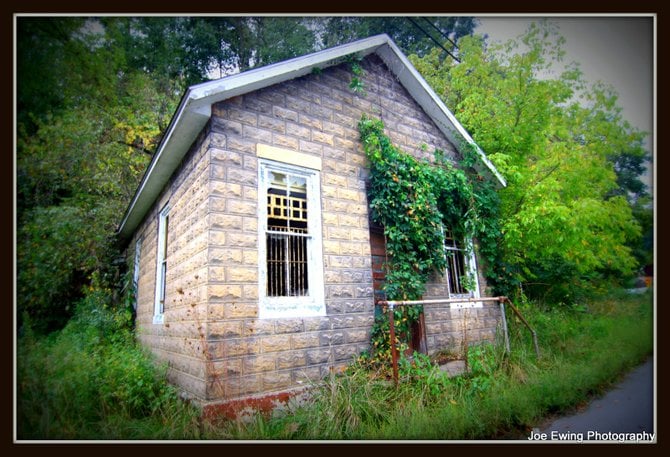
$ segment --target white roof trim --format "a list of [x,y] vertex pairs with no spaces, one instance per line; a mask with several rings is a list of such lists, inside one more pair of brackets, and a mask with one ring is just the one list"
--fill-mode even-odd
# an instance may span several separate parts
[[437,126],[457,148],[461,148],[458,136],[473,146],[486,166],[500,182],[502,186],[506,186],[506,181],[489,160],[483,151],[474,141],[469,134],[415,68],[393,41],[389,37],[388,46],[379,48],[377,53],[391,70],[396,75],[403,85],[429,116],[435,122]]
[[385,34],[372,37],[230,76],[192,86],[186,92],[127,210],[119,227],[118,234],[121,239],[128,239],[151,207],[170,177],[210,118],[212,104],[266,87],[309,74],[315,68],[322,69],[341,63],[342,59],[353,54],[363,56],[373,53],[378,54],[412,96],[450,141],[458,148],[463,140],[475,147],[485,165],[504,187],[506,182],[476,143],[390,38]]

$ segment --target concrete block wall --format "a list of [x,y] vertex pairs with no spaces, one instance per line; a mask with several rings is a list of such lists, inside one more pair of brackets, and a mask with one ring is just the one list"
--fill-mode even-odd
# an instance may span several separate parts
[[[211,296],[208,314],[211,320],[208,339],[215,369],[210,378],[209,399],[238,398],[259,393],[276,392],[310,384],[328,374],[329,370],[343,367],[368,346],[373,313],[372,292],[365,181],[367,175],[357,143],[358,134],[355,121],[350,119],[343,125],[343,99],[353,99],[343,81],[337,90],[322,86],[311,77],[306,77],[222,102],[213,107],[212,132],[226,137],[226,148],[212,151],[212,195],[220,190],[222,200],[212,214],[210,257],[210,287],[222,291]],[[257,147],[259,143],[318,157],[322,162],[321,179],[324,288],[327,316],[307,318],[258,319],[258,304]]]
[[499,302],[484,302],[482,307],[452,308],[448,305],[428,305],[424,306],[427,345],[429,354],[445,350],[455,354],[462,355],[466,347],[480,342],[495,342],[501,329],[499,328],[500,320]]
[[[442,350],[448,350],[459,354],[466,345],[483,341],[494,342],[497,334],[501,316],[498,302],[483,302],[481,307],[456,308],[452,309],[452,304],[429,305],[425,306],[426,337],[429,354]],[[445,277],[435,274],[426,287],[425,299],[443,298],[448,296],[448,285]],[[491,293],[488,287],[480,258],[476,255],[477,267],[477,279],[479,286],[480,296],[489,297]],[[477,246],[475,241],[475,251],[477,254]]]
[[[136,322],[138,339],[154,354],[157,363],[168,363],[168,379],[181,388],[187,398],[204,398],[206,393],[205,374],[206,367],[205,338],[208,271],[206,265],[208,248],[209,164],[209,136],[203,132],[169,182],[137,231],[131,242],[129,252],[134,253],[135,242],[141,238],[140,271]],[[167,202],[170,208],[168,224],[166,294],[163,324],[153,324],[156,277],[156,265],[159,213]]]

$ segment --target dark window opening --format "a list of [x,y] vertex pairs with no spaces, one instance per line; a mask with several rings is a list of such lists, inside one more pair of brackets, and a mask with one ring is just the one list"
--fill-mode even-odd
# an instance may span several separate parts
[[162,251],[161,260],[161,272],[160,279],[161,279],[159,300],[160,304],[159,312],[161,315],[164,311],[166,292],[167,259],[168,237],[169,215],[164,215],[164,232],[163,245],[160,247]]

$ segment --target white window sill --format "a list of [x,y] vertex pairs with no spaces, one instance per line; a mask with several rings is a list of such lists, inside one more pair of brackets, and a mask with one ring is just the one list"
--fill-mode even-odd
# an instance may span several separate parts
[[[451,309],[457,309],[478,308],[483,308],[483,302],[479,301],[473,302],[467,301],[469,302],[455,303],[451,303],[450,306]],[[467,299],[479,298],[479,295],[467,294],[450,294],[450,298],[455,299],[460,299],[458,298]]]

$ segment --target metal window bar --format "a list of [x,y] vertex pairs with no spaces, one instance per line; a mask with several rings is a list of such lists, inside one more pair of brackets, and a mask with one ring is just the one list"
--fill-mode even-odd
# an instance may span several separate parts
[[450,231],[445,231],[445,248],[447,256],[447,273],[448,277],[449,293],[455,295],[469,295],[468,291],[462,286],[461,278],[466,275],[466,268],[464,251],[457,243]]
[[[267,190],[267,228],[266,233],[267,277],[266,292],[267,296],[281,297],[292,296],[309,296],[308,271],[307,264],[308,260],[307,245],[310,237],[307,224],[307,196],[300,184],[304,182],[304,178],[297,178],[277,173],[272,173],[274,180]],[[287,186],[285,182],[292,183],[291,187]]]
[[308,296],[307,259],[307,243],[309,236],[305,233],[294,233],[285,228],[273,227],[266,233],[267,253],[267,285],[266,290],[268,296]]

